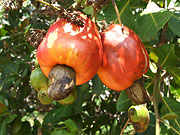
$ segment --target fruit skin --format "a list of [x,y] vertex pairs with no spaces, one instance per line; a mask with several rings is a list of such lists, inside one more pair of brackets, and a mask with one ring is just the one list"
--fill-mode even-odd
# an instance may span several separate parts
[[38,67],[34,69],[31,73],[30,78],[31,84],[34,89],[38,91],[41,89],[48,89],[49,82],[47,77],[42,73],[44,72],[42,72],[40,67]]
[[117,90],[118,91],[123,90],[127,88],[133,84],[135,80],[141,78],[143,74],[144,74],[148,71],[149,65],[149,59],[148,54],[143,44],[140,39],[132,30],[125,26],[123,26],[119,24],[113,24],[111,25],[110,25],[109,29],[101,34],[103,47],[103,63],[100,68],[98,72],[98,75],[103,83],[108,87],[113,90]]
[[144,105],[138,105],[134,106],[131,106],[128,111],[128,116],[130,121],[133,125],[136,131],[136,132],[141,133],[145,131],[146,131],[146,130],[148,127],[150,118],[148,110]]
[[93,78],[100,66],[102,61],[102,45],[100,35],[98,30],[96,26],[92,21],[92,20],[88,18],[84,15],[80,13],[80,17],[84,22],[84,26],[82,27],[66,21],[66,20],[62,18],[56,21],[49,29],[46,35],[43,40],[40,44],[37,51],[37,55],[38,61],[42,70],[44,74],[48,77],[50,71],[54,66],[58,64],[62,65],[66,65],[74,69],[76,73],[76,85],[80,85],[84,83]]
[[49,104],[53,102],[53,100],[48,96],[47,89],[40,89],[42,90],[38,91],[38,97],[39,101],[43,104]]
[[65,105],[67,105],[72,104],[75,100],[77,96],[77,94],[76,90],[77,89],[73,90],[69,96],[63,99],[58,101],[58,103]]

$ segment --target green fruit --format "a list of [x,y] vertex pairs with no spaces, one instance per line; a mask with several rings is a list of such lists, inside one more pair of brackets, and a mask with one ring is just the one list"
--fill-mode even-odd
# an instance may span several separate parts
[[44,75],[40,68],[41,67],[38,67],[34,69],[31,73],[30,78],[31,84],[34,89],[38,91],[41,89],[48,89],[49,82],[48,78]]
[[4,104],[0,101],[0,114],[4,113],[7,109],[6,105]]
[[76,89],[74,89],[69,96],[63,99],[58,101],[58,103],[65,105],[67,105],[71,104],[75,101],[77,94]]
[[149,118],[150,120],[149,115],[149,113],[147,108],[143,105],[137,105],[135,106],[131,106],[128,111],[128,114],[130,122],[132,123],[137,133],[138,132],[140,133],[145,131],[148,127],[149,123]]
[[43,104],[49,104],[53,102],[53,100],[49,97],[47,93],[47,89],[41,89],[38,93],[38,97],[39,101]]
[[40,66],[38,60],[36,56],[34,64],[35,67],[39,67]]

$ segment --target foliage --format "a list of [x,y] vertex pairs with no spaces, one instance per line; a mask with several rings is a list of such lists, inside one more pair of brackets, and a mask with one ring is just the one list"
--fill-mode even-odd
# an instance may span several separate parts
[[[49,135],[74,135],[78,134],[97,135],[104,134],[119,135],[128,118],[127,111],[132,104],[126,95],[124,91],[120,92],[113,91],[104,86],[97,75],[90,81],[80,86],[76,86],[77,92],[77,97],[75,101],[72,105],[62,105],[55,101],[49,105],[42,105],[37,98],[37,93],[32,87],[30,83],[30,76],[31,72],[34,68],[34,64],[36,56],[36,49],[30,45],[28,39],[33,29],[47,30],[52,23],[56,20],[57,15],[50,12],[52,9],[34,0],[11,0],[0,1],[0,89],[0,101],[7,106],[7,110],[0,115],[0,135],[5,135],[9,134],[16,135],[34,135],[38,134]],[[180,2],[172,0],[115,0],[119,10],[122,23],[136,32],[139,36],[147,49],[150,59],[150,68],[144,79],[144,86],[152,97],[154,89],[154,83],[157,78],[157,74],[160,74],[160,79],[158,83],[158,99],[157,97],[158,111],[161,118],[160,130],[160,134],[165,135],[176,135],[180,130],[180,67],[180,13],[179,8]],[[102,10],[97,13],[97,25],[100,30],[105,21],[107,24],[114,23],[119,23],[111,0],[108,4],[103,6]],[[155,134],[155,111],[151,102],[146,105],[150,113],[150,123],[148,129],[143,133],[135,133],[134,128],[129,123],[124,131],[124,134],[143,134],[150,135]],[[84,9],[79,9],[90,17],[94,14],[92,6],[86,6],[86,0],[80,1]],[[57,0],[56,2],[63,7],[70,7],[75,1],[72,0]],[[46,2],[53,3],[53,0],[46,0]],[[177,131],[176,133],[173,129]]]

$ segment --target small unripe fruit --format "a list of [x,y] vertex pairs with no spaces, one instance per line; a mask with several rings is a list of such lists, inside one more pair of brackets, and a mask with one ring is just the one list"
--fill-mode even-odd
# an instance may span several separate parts
[[38,93],[38,97],[39,101],[43,104],[49,104],[53,102],[53,100],[48,96],[47,91],[46,89],[41,89]]
[[131,106],[128,111],[128,114],[130,122],[133,124],[134,128],[136,131],[136,132],[140,133],[146,131],[147,127],[148,129],[149,122],[150,116],[149,118],[149,113],[147,109],[144,105],[137,105],[135,106]]
[[31,84],[34,89],[38,91],[41,89],[48,89],[49,82],[48,79],[43,73],[40,68],[41,67],[38,67],[34,69],[31,73],[30,78]]
[[60,104],[67,105],[71,104],[75,101],[77,94],[76,90],[77,89],[73,90],[69,96],[64,99],[58,101]]

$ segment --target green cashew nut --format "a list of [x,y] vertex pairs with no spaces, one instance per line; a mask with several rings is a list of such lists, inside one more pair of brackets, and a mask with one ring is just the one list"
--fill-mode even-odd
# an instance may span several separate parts
[[53,100],[48,96],[47,89],[40,89],[42,90],[38,91],[38,97],[39,101],[43,104],[49,104],[53,102]]
[[58,101],[58,103],[65,105],[67,105],[71,104],[75,101],[77,94],[76,89],[74,89],[69,96],[63,99]]
[[31,73],[30,78],[31,84],[34,89],[38,91],[40,91],[40,89],[48,89],[49,84],[49,80],[48,79],[43,73],[40,68],[41,67],[38,67],[34,69]]
[[149,123],[149,118],[150,120],[149,115],[149,113],[147,108],[143,105],[137,105],[135,106],[131,106],[128,111],[128,114],[130,122],[132,123],[137,133],[138,132],[140,133],[145,131],[148,127]]

